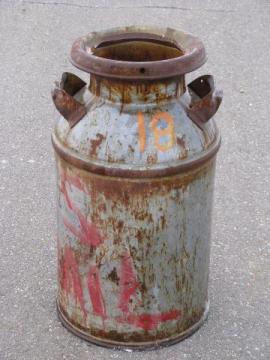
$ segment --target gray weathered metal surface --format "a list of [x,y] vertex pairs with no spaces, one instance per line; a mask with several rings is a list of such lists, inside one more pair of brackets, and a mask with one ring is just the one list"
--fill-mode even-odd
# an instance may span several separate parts
[[[192,86],[193,95],[186,92],[185,77],[179,69],[179,76],[168,77],[164,71],[163,77],[149,79],[149,74],[141,75],[138,80],[125,80],[92,74],[89,88],[85,86],[72,97],[71,101],[79,102],[88,112],[73,126],[62,116],[57,123],[52,137],[56,155],[58,178],[58,253],[59,280],[58,305],[60,317],[67,327],[84,338],[103,345],[141,348],[161,345],[178,341],[195,331],[205,318],[208,310],[208,279],[211,215],[215,164],[215,156],[220,144],[220,137],[212,116],[221,102],[221,94],[215,92],[212,78],[198,87]],[[130,49],[134,45],[142,58],[154,48],[155,53],[168,51],[167,46],[153,44],[153,29],[149,31],[150,43],[144,29],[144,45],[131,36]],[[103,49],[110,58],[112,43],[105,44]],[[126,77],[132,61],[126,69],[122,60],[121,69]],[[111,60],[100,58],[102,67],[107,60],[106,71]],[[117,43],[112,45],[114,57],[117,52]],[[110,32],[106,32],[106,41],[110,41]],[[185,34],[180,32],[180,39],[185,38]],[[159,59],[159,68],[163,61]]]

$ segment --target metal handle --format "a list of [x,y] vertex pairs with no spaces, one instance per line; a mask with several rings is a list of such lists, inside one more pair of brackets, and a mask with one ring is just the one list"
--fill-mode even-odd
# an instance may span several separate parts
[[71,128],[77,124],[86,113],[86,109],[85,105],[76,100],[73,96],[87,84],[78,77],[71,73],[65,72],[62,76],[60,84],[59,82],[55,82],[55,87],[52,91],[52,98],[56,108],[64,118],[68,121]]
[[189,104],[186,108],[186,111],[190,119],[198,126],[202,129],[209,119],[210,120],[217,111],[221,103],[223,94],[222,90],[215,89],[214,83],[214,79],[212,75],[204,75],[199,77],[193,81],[188,85],[188,90],[191,97],[191,100]]

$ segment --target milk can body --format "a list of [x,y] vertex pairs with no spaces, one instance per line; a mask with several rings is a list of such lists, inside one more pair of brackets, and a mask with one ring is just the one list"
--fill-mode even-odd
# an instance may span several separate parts
[[220,144],[219,132],[212,117],[221,103],[221,92],[215,90],[212,76],[205,75],[186,85],[184,74],[202,65],[205,60],[204,47],[198,39],[179,30],[127,27],[91,34],[76,41],[72,47],[71,58],[74,65],[91,74],[89,86],[73,74],[65,73],[53,92],[54,103],[62,116],[57,122],[52,137],[56,156],[58,199],[58,292],[57,303],[60,320],[73,332],[89,341],[106,346],[142,349],[177,342],[194,332],[202,323],[208,312],[208,282],[212,203],[216,154]]

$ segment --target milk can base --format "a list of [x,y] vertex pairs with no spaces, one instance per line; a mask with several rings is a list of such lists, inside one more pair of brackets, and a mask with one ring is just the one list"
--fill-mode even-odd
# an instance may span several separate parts
[[127,342],[127,343],[115,341],[104,339],[99,338],[88,334],[82,330],[75,328],[62,312],[57,301],[57,308],[58,316],[63,325],[71,332],[77,336],[93,344],[104,347],[109,348],[121,350],[133,350],[138,351],[155,349],[172,345],[177,343],[181,341],[190,336],[200,328],[208,316],[209,310],[209,303],[207,303],[205,310],[202,316],[199,321],[185,331],[175,336],[155,341],[139,342],[141,343]]

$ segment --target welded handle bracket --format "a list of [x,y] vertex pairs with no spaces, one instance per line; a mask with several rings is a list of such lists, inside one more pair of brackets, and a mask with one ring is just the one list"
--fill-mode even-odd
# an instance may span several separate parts
[[68,122],[71,128],[77,124],[81,120],[83,116],[85,116],[87,111],[85,105],[80,102],[74,98],[74,95],[86,85],[86,83],[78,77],[71,73],[65,72],[62,76],[60,83],[56,82],[53,90],[52,91],[52,98],[56,108],[59,112]]
[[217,111],[222,101],[223,94],[222,90],[215,89],[214,83],[214,79],[212,75],[204,75],[199,77],[193,81],[187,86],[190,96],[191,100],[186,109],[187,114],[192,121],[198,126],[202,129],[209,119],[210,120]]

